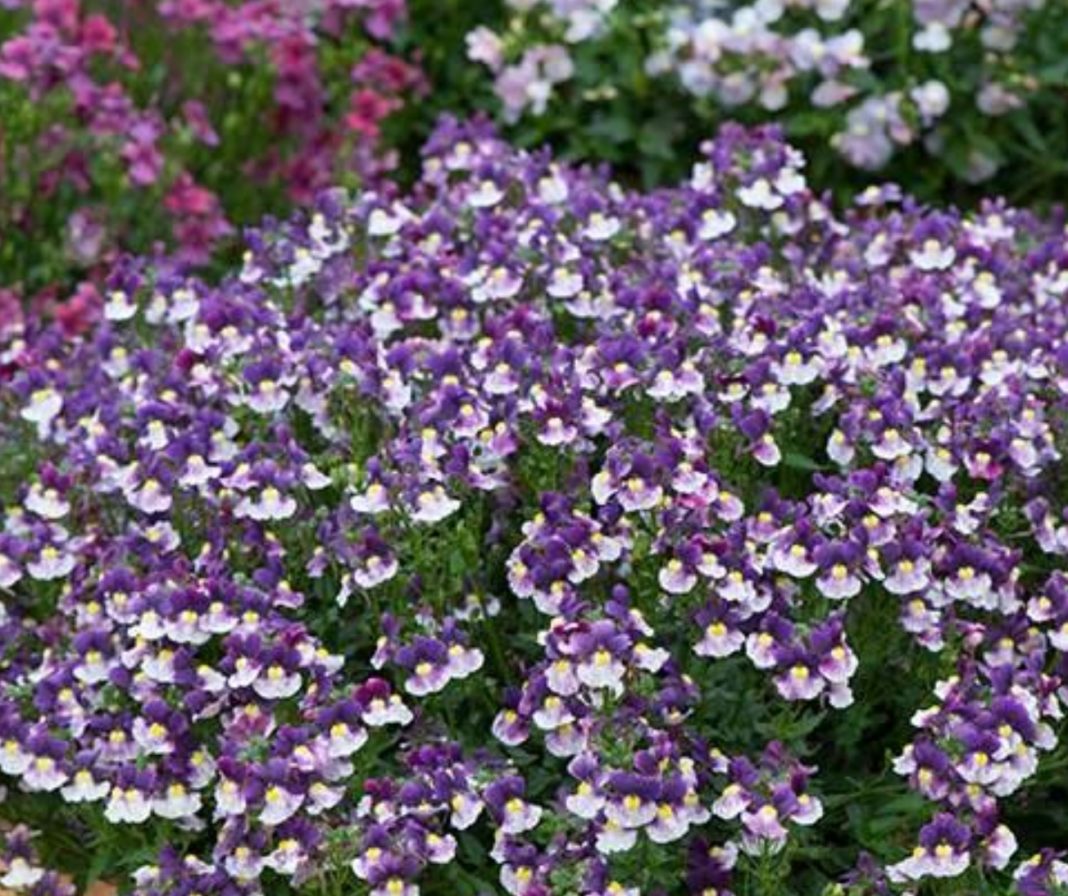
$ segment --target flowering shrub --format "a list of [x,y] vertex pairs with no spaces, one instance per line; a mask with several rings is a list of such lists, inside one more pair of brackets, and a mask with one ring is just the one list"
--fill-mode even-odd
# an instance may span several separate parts
[[69,298],[73,281],[101,270],[121,249],[149,250],[156,240],[165,240],[187,259],[203,263],[236,223],[250,221],[287,200],[306,201],[330,183],[373,174],[390,161],[376,144],[382,120],[423,85],[419,70],[383,49],[405,11],[402,0],[332,0],[307,8],[299,3],[176,0],[155,4],[112,4],[73,0],[12,0],[0,5],[0,196],[0,286],[19,288],[26,300],[43,288],[42,302],[61,298],[71,327],[82,326],[100,298],[90,282]]
[[1068,428],[1068,244],[1063,226],[993,202],[969,215],[925,210],[893,188],[872,188],[840,216],[806,186],[802,156],[769,130],[724,129],[681,186],[640,195],[596,173],[507,148],[487,127],[444,121],[426,146],[421,179],[410,189],[325,194],[307,216],[251,233],[240,272],[213,286],[168,264],[127,261],[110,276],[102,323],[71,339],[59,325],[9,326],[1,352],[0,773],[8,786],[0,814],[40,831],[30,855],[25,830],[8,834],[5,887],[49,887],[37,870],[53,862],[85,878],[102,875],[144,894],[287,892],[584,894],[1055,893],[1068,879],[1065,819],[1053,797],[1068,756],[1062,742],[1068,643],[1068,495],[1062,462]]
[[[791,136],[804,139],[817,164],[820,183],[842,185],[841,159],[864,171],[881,171],[902,149],[915,148],[893,172],[934,196],[947,193],[946,176],[970,182],[984,181],[1007,165],[1005,185],[1032,194],[1060,171],[1068,128],[1060,113],[1049,114],[1067,80],[1060,46],[1051,36],[1068,28],[1063,4],[1034,0],[889,0],[762,0],[741,4],[686,0],[665,3],[636,0],[504,0],[509,14],[503,25],[477,27],[468,34],[468,57],[488,67],[505,120],[522,122],[521,134],[539,140],[553,134],[582,155],[632,163],[636,154],[650,178],[672,169],[680,147],[723,117],[781,121]],[[1010,164],[1027,161],[1031,173],[1021,177]]]

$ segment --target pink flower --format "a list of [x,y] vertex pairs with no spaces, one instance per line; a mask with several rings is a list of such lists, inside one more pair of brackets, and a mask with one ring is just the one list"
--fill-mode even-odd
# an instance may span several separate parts
[[28,81],[36,62],[36,55],[34,45],[30,38],[23,36],[18,36],[4,43],[0,48],[0,77],[16,81]]
[[365,88],[355,91],[350,98],[349,110],[344,120],[347,128],[375,139],[379,134],[379,123],[400,106],[398,101],[378,93],[371,89]]
[[19,332],[24,325],[24,321],[20,299],[18,295],[14,290],[6,288],[0,288],[0,338]]
[[60,30],[72,35],[77,31],[79,12],[78,0],[34,0],[34,10],[38,19],[47,22]]
[[197,100],[187,100],[182,107],[182,113],[186,124],[194,136],[203,144],[213,147],[219,145],[219,138],[210,121],[203,103]]
[[163,157],[156,143],[159,135],[159,128],[152,122],[144,120],[134,125],[130,133],[130,139],[121,151],[122,158],[127,162],[129,176],[136,185],[145,186],[155,183],[161,172],[163,165]]
[[179,256],[192,263],[200,263],[207,260],[213,247],[222,239],[232,233],[232,228],[222,211],[218,197],[211,191],[195,182],[189,172],[183,172],[171,187],[164,201],[165,208],[175,217],[172,229],[180,248]]
[[468,33],[465,38],[468,58],[472,61],[481,63],[489,67],[491,71],[498,72],[503,62],[503,42],[497,34],[485,26],[481,26]]
[[74,336],[86,332],[99,317],[102,301],[100,295],[95,286],[87,282],[80,283],[72,296],[64,302],[57,305],[53,314],[67,336]]
[[108,54],[116,50],[117,38],[117,33],[114,27],[107,18],[99,14],[94,14],[87,17],[82,26],[81,33],[81,44],[90,53]]

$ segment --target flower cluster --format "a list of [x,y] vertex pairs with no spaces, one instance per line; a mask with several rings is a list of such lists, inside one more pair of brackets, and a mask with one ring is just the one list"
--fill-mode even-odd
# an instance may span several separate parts
[[[1033,120],[1047,93],[1046,45],[1040,31],[1064,26],[1060,11],[1043,0],[995,0],[974,4],[944,0],[895,0],[889,4],[856,0],[778,0],[728,4],[696,0],[661,5],[634,0],[507,0],[508,23],[497,31],[483,24],[468,33],[467,56],[494,73],[493,86],[507,121],[542,116],[551,110],[570,127],[576,110],[587,109],[599,136],[622,140],[632,128],[638,152],[661,158],[674,127],[665,118],[660,138],[642,126],[642,116],[668,95],[704,122],[720,114],[779,120],[799,135],[820,137],[828,148],[858,168],[871,171],[883,168],[897,151],[915,145],[942,161],[954,176],[977,182],[993,176],[1011,153],[1003,142],[978,138],[975,133],[1013,112],[1017,121]],[[613,54],[624,61],[614,67]]]
[[403,0],[322,3],[307,11],[299,4],[198,0],[116,9],[89,0],[11,0],[0,13],[0,106],[5,122],[0,147],[5,169],[0,224],[11,235],[21,234],[0,257],[2,282],[44,302],[60,301],[72,328],[83,324],[100,302],[88,283],[72,300],[65,294],[71,275],[92,274],[97,286],[106,264],[123,250],[146,248],[163,238],[189,260],[202,262],[233,229],[286,198],[304,200],[346,175],[372,176],[390,161],[377,143],[381,121],[423,85],[419,70],[383,49],[405,12]]
[[240,270],[213,285],[168,262],[127,260],[109,276],[102,321],[71,340],[58,325],[10,332],[0,352],[2,443],[20,447],[2,475],[0,769],[11,790],[0,814],[40,799],[55,807],[54,829],[137,830],[160,857],[132,878],[143,895],[267,891],[279,876],[322,893],[362,882],[376,896],[405,896],[454,883],[522,895],[777,891],[808,848],[845,863],[820,873],[829,884],[859,859],[845,804],[867,786],[898,795],[882,810],[880,851],[855,873],[889,887],[933,877],[999,875],[1020,848],[1039,857],[1016,868],[1020,891],[1037,893],[1065,874],[1052,848],[1062,831],[1012,815],[1012,795],[1039,788],[1061,741],[1068,621],[1063,454],[1068,436],[1068,247],[1063,226],[993,202],[970,214],[926,210],[892,187],[871,188],[840,214],[806,185],[804,158],[773,130],[725,127],[681,185],[648,193],[627,190],[601,173],[508,148],[487,124],[443,120],[427,144],[414,187],[323,193],[308,214],[250,232]]
[[[817,109],[848,108],[841,129],[830,142],[852,164],[869,170],[883,167],[897,148],[926,137],[930,148],[937,155],[944,139],[937,126],[951,108],[951,86],[973,93],[955,97],[957,104],[970,103],[983,115],[1000,115],[1025,103],[1034,87],[1018,77],[1010,59],[1028,15],[1042,12],[1043,0],[986,3],[981,14],[968,14],[965,4],[912,2],[907,38],[918,58],[931,57],[930,72],[940,70],[939,56],[960,62],[978,51],[985,55],[977,84],[947,84],[937,76],[924,79],[925,65],[908,69],[906,82],[864,85],[873,65],[868,46],[883,33],[865,4],[844,0],[803,0],[790,3],[754,4],[735,9],[729,17],[699,12],[700,6],[675,10],[664,38],[664,47],[647,62],[651,72],[673,72],[687,91],[701,97],[711,97],[727,108],[753,103],[769,113],[786,107],[792,87]],[[992,174],[998,160],[986,157],[977,149],[968,162],[970,174],[979,180]],[[808,14],[802,25],[793,17],[801,11]],[[951,114],[961,114],[955,103]]]
[[765,750],[757,766],[743,756],[726,764],[729,782],[713,805],[714,814],[724,819],[741,818],[743,824],[742,849],[759,854],[768,849],[779,850],[787,839],[788,833],[783,821],[805,826],[813,824],[822,817],[823,809],[819,800],[806,792],[807,777],[816,769],[808,768],[784,755],[780,744],[772,742]]

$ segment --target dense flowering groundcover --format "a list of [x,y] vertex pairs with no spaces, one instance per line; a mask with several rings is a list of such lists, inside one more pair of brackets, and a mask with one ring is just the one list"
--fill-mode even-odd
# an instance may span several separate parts
[[36,313],[55,309],[74,330],[90,321],[99,307],[99,283],[110,262],[123,250],[144,251],[163,240],[189,261],[203,262],[243,224],[310,198],[326,186],[372,177],[392,165],[392,153],[380,140],[383,120],[426,87],[418,67],[391,52],[391,41],[406,16],[404,0],[333,0],[312,4],[266,0],[169,0],[157,3],[110,3],[97,0],[3,0],[0,4],[0,310],[0,322],[31,302]]
[[1058,894],[1068,882],[1064,723],[1068,604],[1065,444],[1068,433],[1068,243],[1063,224],[992,202],[968,215],[922,208],[894,187],[872,188],[838,213],[806,185],[802,157],[771,130],[723,129],[682,185],[645,194],[623,189],[602,172],[511,149],[486,125],[444,120],[425,148],[421,178],[409,191],[326,192],[308,214],[249,233],[241,269],[214,285],[166,262],[127,260],[109,276],[102,322],[79,335],[42,322],[8,326],[0,352],[0,589],[0,777],[6,786],[0,886],[41,896],[72,891],[53,871],[110,879],[140,894],[282,893],[465,894]]
[[718,120],[781,121],[791,138],[804,140],[820,185],[851,186],[864,179],[843,169],[889,170],[928,197],[960,192],[963,185],[994,179],[1000,188],[1026,197],[1051,197],[1051,181],[1063,186],[1068,127],[1061,100],[1068,76],[1063,54],[1068,13],[1063,3],[1034,0],[760,0],[732,3],[708,0],[507,0],[483,6],[485,19],[467,34],[468,56],[488,68],[503,116],[521,137],[539,142],[549,135],[580,156],[611,159],[657,180],[686,167],[694,135],[706,136]]

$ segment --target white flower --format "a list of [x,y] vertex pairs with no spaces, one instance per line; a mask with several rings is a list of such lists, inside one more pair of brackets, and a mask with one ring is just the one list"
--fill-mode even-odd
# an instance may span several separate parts
[[954,246],[945,246],[936,239],[930,238],[923,243],[921,249],[910,252],[910,259],[917,268],[924,271],[930,271],[945,270],[951,266],[956,257]]
[[61,794],[66,802],[72,803],[85,802],[94,802],[106,798],[112,786],[107,781],[96,781],[89,770],[83,768],[76,772],[71,782],[61,789]]
[[112,792],[104,813],[106,819],[113,824],[125,823],[138,824],[142,823],[148,819],[152,811],[152,804],[141,791],[135,788],[124,789],[116,787]]
[[589,217],[587,224],[583,231],[583,235],[587,238],[596,241],[605,241],[610,239],[620,231],[621,223],[618,218],[606,216],[600,212],[593,212]]
[[27,509],[45,519],[54,520],[62,517],[69,513],[71,505],[53,488],[42,488],[39,483],[35,483],[28,492],[25,503]]
[[293,497],[282,494],[275,486],[269,485],[261,490],[258,500],[253,500],[247,496],[240,501],[235,509],[235,515],[244,516],[258,521],[279,520],[287,519],[295,513],[297,506],[297,502]]
[[44,869],[31,865],[21,856],[15,856],[10,862],[7,872],[0,879],[0,885],[15,891],[31,888],[39,882],[44,876]]
[[155,798],[152,802],[152,808],[155,814],[160,817],[173,820],[195,816],[201,806],[201,798],[196,792],[192,792],[183,783],[175,782],[168,786],[162,797]]
[[401,211],[391,214],[382,209],[375,208],[369,215],[367,231],[370,236],[392,236],[398,232],[407,216]]
[[762,176],[749,185],[739,189],[737,194],[740,201],[748,207],[771,211],[781,207],[784,201],[782,197],[775,192],[767,179]]
[[21,417],[29,422],[36,423],[40,427],[46,427],[60,412],[63,406],[63,397],[54,388],[46,387],[32,392],[28,403],[20,413]]
[[51,545],[46,545],[41,549],[37,559],[27,563],[27,570],[33,579],[41,581],[47,581],[66,577],[73,570],[76,561],[74,556],[63,552]]
[[710,208],[703,213],[697,235],[700,239],[710,241],[731,232],[737,224],[737,220],[733,213]]
[[493,180],[485,180],[469,195],[467,200],[469,205],[473,208],[479,209],[492,207],[500,202],[504,198],[504,194]]
[[419,522],[436,523],[446,518],[459,509],[461,502],[447,495],[442,486],[438,485],[432,489],[421,492],[416,499],[414,508],[410,513],[411,518]]
[[266,673],[257,677],[253,683],[253,688],[258,695],[266,699],[284,699],[292,696],[300,690],[302,679],[299,673],[288,673],[282,666],[272,665],[267,668]]
[[922,29],[914,34],[912,42],[915,49],[922,52],[940,53],[949,49],[952,44],[952,37],[950,32],[942,22],[931,22]]
[[122,322],[130,319],[137,313],[138,307],[136,302],[132,300],[124,291],[116,290],[110,293],[104,307],[104,315],[107,320],[114,322]]
[[264,806],[259,815],[259,819],[262,824],[269,826],[277,826],[291,817],[298,811],[304,800],[304,796],[277,785],[270,785],[264,795]]

